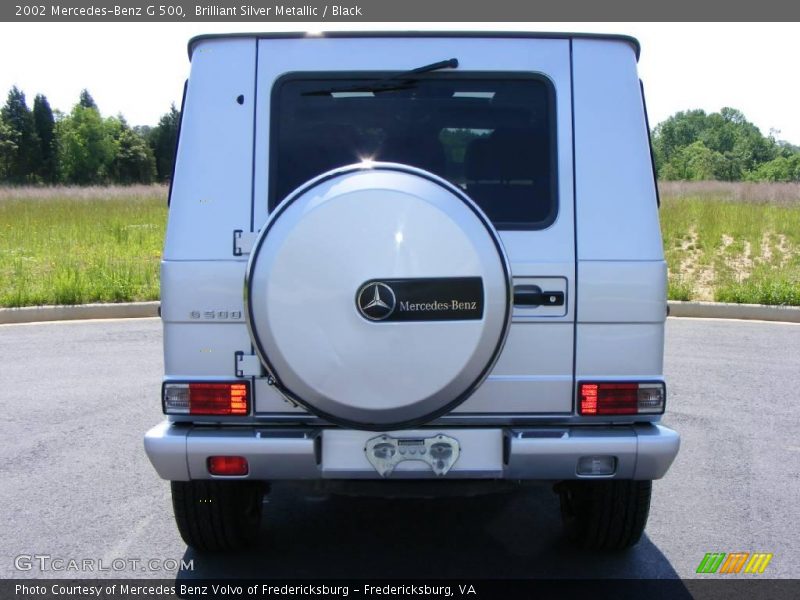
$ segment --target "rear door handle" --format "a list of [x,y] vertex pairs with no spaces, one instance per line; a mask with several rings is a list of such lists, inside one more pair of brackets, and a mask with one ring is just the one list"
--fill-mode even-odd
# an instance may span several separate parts
[[540,287],[535,285],[518,285],[513,288],[514,306],[522,306],[531,308],[541,306],[562,306],[564,303],[564,292],[560,291],[542,291]]

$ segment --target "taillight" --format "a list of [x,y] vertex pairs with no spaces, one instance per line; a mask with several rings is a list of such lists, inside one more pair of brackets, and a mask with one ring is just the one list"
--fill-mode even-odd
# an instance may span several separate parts
[[169,383],[164,385],[164,393],[163,404],[165,414],[214,415],[249,415],[249,384],[240,382],[222,383],[199,383]]
[[589,416],[604,415],[663,414],[665,404],[665,385],[660,382],[594,382],[579,384],[579,414]]
[[241,456],[212,456],[207,459],[207,467],[210,474],[220,476],[242,476],[247,475],[249,471],[249,467],[247,459]]

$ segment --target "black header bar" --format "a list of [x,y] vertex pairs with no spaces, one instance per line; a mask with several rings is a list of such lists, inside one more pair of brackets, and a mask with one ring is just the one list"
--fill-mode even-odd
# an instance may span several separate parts
[[561,0],[557,1],[483,0],[227,0],[16,0],[0,3],[0,21],[23,22],[251,22],[269,30],[269,23],[288,22],[323,22],[336,23],[359,22],[444,22],[452,23],[487,22],[532,22],[562,21],[566,22],[615,21],[631,22],[644,21],[745,22],[800,21],[800,3],[783,0],[765,0],[743,3],[718,0],[672,0],[668,2],[643,2],[639,0]]

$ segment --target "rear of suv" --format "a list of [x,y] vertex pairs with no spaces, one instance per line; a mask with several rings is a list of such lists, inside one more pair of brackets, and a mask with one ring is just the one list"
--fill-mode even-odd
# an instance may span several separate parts
[[643,95],[636,69],[638,43],[630,37],[568,34],[425,34],[201,36],[190,41],[191,71],[185,92],[162,269],[165,374],[161,401],[167,419],[147,433],[144,446],[159,476],[171,482],[176,521],[185,542],[199,550],[230,550],[257,537],[264,493],[274,481],[305,481],[334,490],[379,482],[388,495],[393,480],[444,492],[468,481],[487,490],[525,481],[555,482],[568,535],[588,548],[621,549],[638,542],[647,521],[652,481],[664,476],[679,448],[679,435],[658,423],[666,405],[663,360],[666,274]]

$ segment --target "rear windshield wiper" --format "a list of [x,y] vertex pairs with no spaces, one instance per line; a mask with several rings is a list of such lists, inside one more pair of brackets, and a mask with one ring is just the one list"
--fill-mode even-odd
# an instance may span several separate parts
[[303,92],[301,96],[327,96],[336,93],[367,92],[380,92],[402,90],[413,86],[417,75],[447,68],[457,68],[459,64],[456,58],[437,62],[387,77],[369,81],[360,84]]

